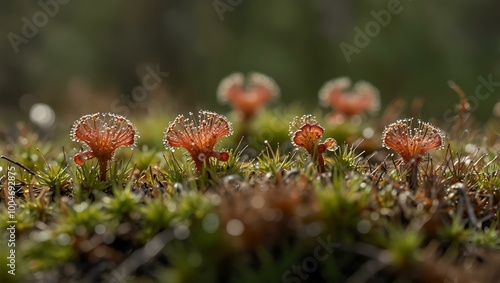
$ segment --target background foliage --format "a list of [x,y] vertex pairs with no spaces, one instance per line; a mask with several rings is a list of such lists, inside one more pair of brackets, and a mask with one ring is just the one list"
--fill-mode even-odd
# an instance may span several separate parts
[[[500,2],[490,0],[468,1],[400,1],[403,11],[392,17],[390,22],[348,63],[338,45],[342,42],[353,44],[355,26],[363,30],[368,22],[375,20],[370,12],[386,9],[389,1],[372,2],[368,1],[326,0],[301,1],[275,0],[232,1],[239,4],[220,16],[214,6],[217,1],[172,0],[166,1],[103,1],[88,0],[60,4],[56,13],[27,44],[21,44],[16,55],[8,36],[9,32],[21,35],[24,17],[31,21],[34,14],[42,9],[38,1],[4,2],[0,11],[0,31],[3,36],[0,42],[0,72],[1,124],[5,127],[18,120],[28,120],[28,109],[33,103],[42,102],[54,108],[57,125],[65,125],[83,114],[99,111],[112,111],[112,103],[123,94],[130,96],[133,89],[141,84],[138,74],[144,64],[159,65],[162,72],[169,72],[160,90],[150,93],[131,113],[140,115],[159,109],[173,114],[202,107],[218,110],[228,109],[217,105],[215,98],[216,87],[221,78],[234,71],[259,71],[274,77],[282,89],[282,102],[300,101],[307,110],[317,107],[317,91],[326,80],[343,75],[370,81],[380,89],[384,106],[397,97],[404,97],[408,103],[418,96],[424,100],[423,116],[441,117],[445,106],[457,100],[445,82],[450,79],[460,84],[467,94],[472,96],[478,83],[478,76],[500,78]],[[493,95],[479,105],[478,118],[487,120],[499,95]]]

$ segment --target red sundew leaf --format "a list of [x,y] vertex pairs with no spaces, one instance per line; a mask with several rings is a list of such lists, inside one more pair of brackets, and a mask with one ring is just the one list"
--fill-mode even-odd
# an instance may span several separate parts
[[77,164],[81,163],[90,158],[95,157],[99,158],[112,156],[114,151],[122,146],[129,147],[134,146],[138,137],[138,133],[134,126],[125,118],[121,116],[112,114],[105,114],[98,113],[90,115],[85,115],[75,122],[72,128],[71,133],[72,140],[83,143],[89,150],[74,157]]
[[218,101],[221,103],[227,103],[228,101],[232,101],[236,99],[243,94],[243,89],[244,77],[242,73],[233,73],[221,80],[218,87],[217,94]]
[[219,159],[220,161],[224,161],[224,162],[229,160],[229,154],[226,152],[220,152],[218,160]]
[[369,83],[364,81],[358,81],[350,90],[351,80],[346,77],[342,77],[330,81],[324,84],[319,93],[320,102],[324,105],[332,107],[336,113],[338,113],[346,117],[350,117],[361,114],[365,112],[369,112],[373,113],[379,110],[380,106],[379,90]]
[[172,123],[170,123],[165,133],[164,140],[165,145],[171,149],[178,148],[184,148],[190,151],[203,148],[202,142],[200,138],[201,134],[198,133],[198,130],[194,124],[190,122],[189,118],[185,119],[183,115],[179,115]]
[[331,138],[327,138],[325,141],[318,146],[318,151],[321,153],[326,151],[327,150],[332,151],[336,149],[337,147],[337,142],[335,139]]
[[87,151],[85,152],[81,152],[77,153],[74,157],[74,161],[77,165],[82,166],[83,166],[85,161],[89,159],[91,159],[95,157],[92,153],[92,152]]
[[326,82],[321,88],[319,94],[320,103],[325,106],[329,106],[337,104],[342,97],[344,92],[351,86],[351,82],[350,78],[346,77],[341,77]]
[[229,102],[232,106],[234,110],[238,111],[248,118],[254,116],[256,112],[271,100],[279,96],[279,88],[273,79],[263,74],[257,73],[252,73],[247,76],[247,83],[245,87],[244,83],[245,77],[240,73],[234,73],[223,79],[219,85],[217,95],[220,102],[225,103]]
[[136,136],[134,127],[129,122],[125,120],[117,119],[117,123],[118,123],[108,134],[112,140],[115,146],[127,146],[125,147],[133,146],[135,143]]
[[138,133],[134,126],[125,118],[121,116],[112,114],[105,114],[98,113],[91,115],[86,115],[82,117],[74,123],[71,133],[72,140],[83,143],[88,147],[94,156],[98,157],[104,155],[110,155],[117,149],[122,146],[129,147],[133,147],[135,144],[138,137]]
[[412,119],[402,119],[404,120],[399,120],[387,126],[382,135],[383,142],[383,146],[387,148],[391,148],[399,154],[405,163],[407,163],[414,159],[423,155],[428,151],[434,149],[441,149],[444,145],[444,135],[439,128],[436,127],[429,123],[422,122],[418,119],[418,128],[412,128]]
[[95,113],[97,114],[87,115],[82,117],[74,123],[71,132],[71,140],[83,143],[87,150],[83,152],[79,152],[74,156],[74,160],[77,165],[82,166],[85,161],[94,157],[98,159],[100,170],[100,179],[105,181],[108,163],[112,158],[116,149],[123,147],[133,147],[139,137],[138,132],[135,128],[132,123],[122,116],[108,113],[108,114]]
[[233,133],[231,124],[225,116],[212,112],[200,110],[197,121],[192,114],[186,118],[182,115],[177,116],[175,120],[169,124],[164,133],[164,145],[167,149],[174,150],[177,148],[183,148],[187,150],[196,164],[198,170],[200,170],[206,157],[215,157],[222,161],[227,161],[229,156],[225,154],[215,152],[213,149],[218,140]]
[[365,81],[359,81],[354,85],[353,90],[357,95],[364,109],[363,111],[366,111],[374,113],[380,110],[380,97],[379,90],[371,84]]
[[305,148],[308,152],[312,153],[317,145],[319,139],[322,135],[324,133],[324,129],[320,126],[316,125],[305,124],[296,132],[292,140],[298,146]]
[[304,115],[300,117],[297,116],[289,123],[289,132],[292,136],[292,142],[295,146],[304,148],[313,158],[317,165],[319,172],[323,173],[326,170],[325,165],[325,161],[322,154],[327,150],[335,150],[337,143],[334,138],[327,138],[323,143],[319,143],[319,140],[325,131],[317,122],[313,115]]

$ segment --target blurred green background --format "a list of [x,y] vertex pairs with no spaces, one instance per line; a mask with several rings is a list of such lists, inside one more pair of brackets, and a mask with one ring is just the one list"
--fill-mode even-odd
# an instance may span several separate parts
[[[406,1],[294,0],[247,0],[109,1],[43,0],[39,1],[2,1],[0,12],[0,31],[3,36],[0,42],[0,94],[1,98],[0,125],[3,130],[13,128],[16,120],[30,121],[30,113],[41,129],[67,131],[74,120],[84,114],[100,111],[116,112],[137,118],[153,112],[176,114],[200,108],[229,112],[229,107],[216,104],[216,89],[220,79],[234,71],[260,71],[273,77],[281,88],[281,104],[299,101],[306,111],[318,108],[318,90],[325,81],[340,76],[349,76],[355,81],[362,79],[369,81],[380,89],[383,107],[399,96],[409,103],[416,97],[424,98],[423,117],[440,117],[459,100],[446,83],[450,79],[458,83],[469,96],[474,96],[479,76],[500,82],[500,2],[491,0]],[[392,14],[390,21],[378,31],[372,30],[367,44],[347,60],[339,46],[343,42],[355,46],[356,29],[374,28],[374,13],[388,9],[388,5],[396,5],[400,13]],[[478,101],[475,116],[484,121],[491,115],[494,104],[499,101],[500,86],[495,86],[488,97]],[[155,87],[145,91],[141,86],[144,75],[157,68],[161,75]]]

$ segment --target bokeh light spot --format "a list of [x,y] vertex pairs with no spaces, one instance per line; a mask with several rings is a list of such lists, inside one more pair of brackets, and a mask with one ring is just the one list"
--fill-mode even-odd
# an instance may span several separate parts
[[30,108],[29,115],[31,121],[42,128],[48,128],[52,127],[55,121],[55,113],[51,107],[49,105],[41,103],[36,103]]
[[209,213],[203,218],[202,225],[203,229],[208,233],[213,233],[218,229],[219,225],[219,219],[217,215],[213,213]]
[[229,220],[226,226],[227,233],[233,236],[237,236],[241,235],[244,231],[244,226],[242,222],[240,220],[236,219],[233,219]]

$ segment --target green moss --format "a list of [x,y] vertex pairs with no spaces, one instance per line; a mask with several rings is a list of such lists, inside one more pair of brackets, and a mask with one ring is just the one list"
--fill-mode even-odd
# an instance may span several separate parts
[[[299,107],[281,107],[274,110],[264,109],[251,123],[251,139],[243,139],[236,134],[216,147],[229,152],[229,160],[223,162],[213,159],[198,173],[191,159],[182,149],[173,153],[162,148],[161,135],[169,120],[158,116],[136,122],[143,138],[137,151],[119,151],[109,166],[107,181],[100,181],[96,162],[91,160],[83,166],[76,166],[71,158],[75,151],[56,150],[61,144],[34,138],[21,143],[0,142],[0,148],[21,165],[2,159],[2,173],[10,166],[15,166],[16,238],[18,242],[19,282],[54,276],[61,281],[73,279],[66,271],[76,269],[76,279],[82,280],[90,270],[97,270],[98,278],[110,278],[123,263],[128,269],[124,276],[143,282],[165,281],[174,282],[226,282],[285,281],[298,278],[306,282],[346,281],[375,260],[380,269],[370,277],[377,282],[389,282],[400,275],[415,281],[417,276],[407,270],[418,270],[428,257],[444,265],[443,255],[452,258],[454,267],[472,274],[468,261],[476,250],[493,253],[498,249],[500,185],[499,141],[489,128],[484,134],[491,138],[485,140],[479,130],[463,139],[450,136],[447,150],[431,152],[423,157],[418,169],[417,187],[412,188],[407,181],[407,168],[373,139],[355,142],[373,122],[365,120],[333,126],[326,123],[322,112],[314,113],[326,127],[325,137],[333,137],[342,145],[334,151],[325,153],[326,172],[320,174],[308,154],[292,147],[287,125],[294,116],[302,114]],[[8,182],[4,176],[0,193],[0,224],[2,238],[6,238]],[[474,262],[475,270],[497,263],[493,257]],[[301,279],[295,267],[308,270]],[[8,282],[3,264],[0,280]],[[0,253],[5,254],[7,249],[2,245]],[[240,126],[234,122],[237,134]],[[324,247],[329,240],[333,245]]]

